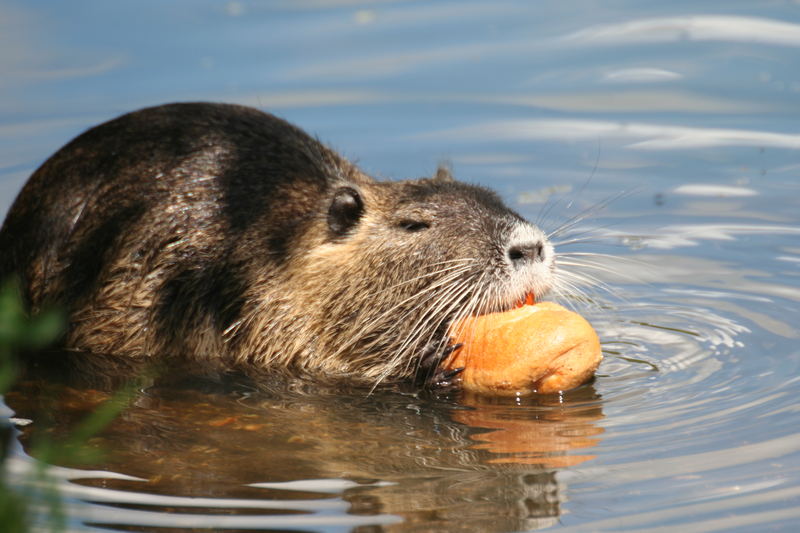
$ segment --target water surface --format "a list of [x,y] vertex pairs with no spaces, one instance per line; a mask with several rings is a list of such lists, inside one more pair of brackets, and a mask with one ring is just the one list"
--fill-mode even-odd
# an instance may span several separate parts
[[[596,278],[581,299],[562,298],[590,319],[602,338],[606,358],[594,383],[565,395],[513,401],[431,398],[408,391],[323,391],[301,387],[268,393],[244,387],[192,383],[139,390],[129,408],[87,446],[105,453],[74,464],[66,459],[52,466],[74,529],[147,530],[185,529],[340,531],[514,531],[552,528],[570,531],[715,531],[792,530],[800,520],[800,347],[800,180],[800,12],[795,2],[470,2],[306,2],[2,2],[0,12],[0,212],[5,212],[24,180],[50,153],[87,127],[138,107],[179,100],[212,100],[244,103],[277,113],[315,134],[380,178],[428,176],[444,160],[460,179],[493,187],[520,213],[551,231],[575,217],[583,218],[571,234],[582,241],[558,247],[564,266]],[[8,475],[18,487],[28,486],[34,460],[23,448],[38,431],[58,441],[109,394],[98,389],[29,380],[6,398],[20,429]]]

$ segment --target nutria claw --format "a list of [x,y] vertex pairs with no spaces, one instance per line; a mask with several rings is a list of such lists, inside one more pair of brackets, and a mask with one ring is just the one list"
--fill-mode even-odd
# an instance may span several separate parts
[[460,375],[464,370],[464,366],[452,369],[444,370],[441,369],[436,371],[433,375],[428,378],[425,385],[429,388],[434,389],[438,392],[452,392],[460,389],[462,379]]

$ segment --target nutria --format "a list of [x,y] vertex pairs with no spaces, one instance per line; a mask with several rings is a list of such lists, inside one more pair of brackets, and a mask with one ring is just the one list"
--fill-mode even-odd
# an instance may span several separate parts
[[555,266],[553,248],[543,232],[510,209],[490,190],[456,181],[442,168],[433,177],[406,181],[378,181],[290,123],[258,110],[229,104],[183,103],[138,110],[90,129],[59,150],[33,174],[11,207],[0,233],[0,277],[18,276],[23,299],[31,312],[58,305],[67,313],[68,325],[62,343],[67,349],[131,360],[181,359],[227,369],[264,369],[294,375],[372,383],[424,378],[429,383],[445,382],[456,375],[433,372],[450,348],[446,325],[460,316],[510,308],[533,292],[537,297],[552,286]]

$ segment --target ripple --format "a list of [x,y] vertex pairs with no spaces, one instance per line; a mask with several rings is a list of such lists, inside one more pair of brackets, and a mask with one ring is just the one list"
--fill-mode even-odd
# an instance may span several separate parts
[[[386,514],[359,516],[348,514],[351,505],[340,497],[271,499],[267,498],[255,499],[215,497],[186,497],[115,489],[104,486],[99,487],[79,485],[69,481],[80,479],[145,481],[127,475],[104,471],[90,471],[46,465],[44,472],[36,472],[40,465],[25,456],[12,456],[6,463],[12,484],[31,487],[31,479],[51,479],[57,483],[59,493],[67,502],[65,510],[72,520],[89,524],[109,526],[144,526],[201,528],[246,528],[269,529],[288,527],[347,527],[391,525],[401,521],[399,517]],[[360,485],[350,481],[330,479],[300,481],[287,484],[273,483],[262,484],[274,489],[286,484],[281,490],[317,490],[328,493],[340,493],[345,489]],[[226,511],[249,510],[247,515],[214,514]],[[41,494],[39,503],[44,506],[48,503],[47,494]],[[130,509],[126,506],[136,506],[144,509]]]
[[[559,478],[581,494],[583,505],[602,504],[597,491],[623,498],[622,490],[635,485],[655,501],[675,500],[676,483],[693,496],[672,512],[690,522],[698,511],[720,514],[748,502],[743,493],[753,491],[752,501],[774,502],[775,495],[784,491],[782,485],[796,479],[797,472],[784,472],[785,460],[800,453],[800,429],[784,421],[797,418],[796,393],[798,378],[785,379],[800,374],[800,353],[790,347],[793,335],[787,324],[751,309],[772,302],[764,293],[686,287],[672,283],[655,261],[648,273],[664,283],[662,290],[651,294],[653,301],[617,304],[612,312],[591,318],[603,338],[606,355],[596,386],[604,401],[604,438],[595,451],[603,462],[559,474]],[[627,527],[664,523],[662,511],[641,512],[623,507],[615,509],[615,516],[624,516]],[[726,528],[731,523],[723,518],[695,520],[689,529]],[[756,510],[744,520],[793,518],[798,514],[792,511],[771,514]],[[785,334],[783,344],[771,337],[772,350],[765,353],[761,344],[765,330]],[[591,530],[615,530],[624,522],[593,520]],[[703,498],[711,501],[700,508],[694,503]]]

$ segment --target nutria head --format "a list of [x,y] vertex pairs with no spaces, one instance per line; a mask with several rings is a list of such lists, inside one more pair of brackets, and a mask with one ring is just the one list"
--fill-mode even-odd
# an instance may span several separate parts
[[[418,366],[424,353],[446,346],[448,324],[462,316],[510,309],[531,294],[540,296],[552,286],[555,266],[553,248],[544,233],[504,205],[497,195],[488,189],[456,181],[442,169],[433,178],[385,183],[362,178],[334,183],[321,199],[317,215],[304,231],[295,236],[295,245],[282,270],[283,308],[290,333],[283,334],[277,358],[290,367],[305,367],[310,371],[323,370],[325,375],[346,375],[372,383],[413,377],[422,370]],[[275,320],[270,312],[254,311],[262,317],[256,330],[273,331]],[[261,342],[249,352],[264,355],[275,351]],[[262,309],[274,306],[273,291],[266,291]],[[263,337],[274,343],[273,334]]]

